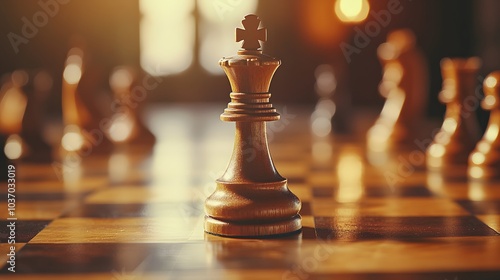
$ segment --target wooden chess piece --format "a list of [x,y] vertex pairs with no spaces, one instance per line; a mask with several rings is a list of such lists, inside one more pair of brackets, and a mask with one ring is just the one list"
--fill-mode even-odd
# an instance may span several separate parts
[[64,151],[71,152],[77,152],[84,156],[96,151],[110,151],[110,142],[105,136],[105,114],[101,112],[97,93],[102,77],[102,69],[94,65],[89,66],[88,59],[85,59],[84,50],[75,46],[68,53],[63,74],[62,97],[62,108],[64,128],[63,137],[61,141],[61,145]]
[[8,171],[9,160],[6,155],[4,149],[5,149],[6,139],[6,135],[0,133],[0,170],[2,170],[2,172],[0,172],[0,181],[6,181],[8,178],[7,174],[8,176],[7,169]]
[[491,111],[489,122],[485,133],[481,141],[479,141],[469,158],[469,167],[468,171],[469,177],[473,179],[490,180],[496,180],[500,179],[500,139],[499,135],[500,121],[500,71],[495,71],[489,75],[484,81],[483,88],[484,86],[485,97],[481,104],[484,109]]
[[269,102],[270,95],[269,88],[273,74],[280,65],[280,61],[262,54],[259,41],[266,41],[266,29],[259,29],[260,19],[255,15],[247,15],[242,23],[246,30],[236,29],[236,41],[244,40],[242,48],[237,55],[221,59],[219,63],[228,77],[232,88],[231,101],[220,118],[224,121],[234,121],[236,125],[235,143],[232,157],[225,173],[216,181],[217,185],[216,190],[205,202],[205,231],[212,234],[227,236],[266,236],[296,232],[301,229],[301,218],[298,213],[301,206],[300,200],[287,188],[287,180],[278,173],[269,154],[266,132],[266,122],[278,120],[279,115]]
[[63,74],[62,93],[62,109],[64,128],[63,136],[61,141],[61,145],[63,149],[69,152],[76,152],[83,148],[84,138],[82,128],[85,124],[89,122],[90,116],[90,112],[83,106],[78,94],[77,89],[84,71],[84,63],[83,50],[79,48],[72,48],[68,53]]
[[475,113],[471,107],[466,105],[468,100],[474,97],[477,76],[481,63],[479,58],[474,57],[466,59],[454,59],[446,58],[442,60],[441,64],[443,79],[443,88],[439,97],[441,101],[446,104],[446,111],[444,120],[441,128],[434,138],[427,150],[427,166],[428,170],[441,172],[444,177],[464,177],[466,174],[466,169],[469,155],[473,150],[478,139],[478,125]]
[[350,96],[345,93],[347,92],[337,92],[337,79],[335,70],[331,65],[323,64],[316,67],[315,72],[315,76],[316,80],[315,85],[315,91],[318,97],[318,100],[311,116],[311,120],[312,132],[317,136],[322,137],[326,136],[331,132],[338,134],[346,134],[350,132],[349,123],[349,115],[351,111],[350,100]]
[[52,88],[53,82],[52,78],[48,72],[41,70],[43,71],[37,71],[31,74],[31,78],[24,91],[28,95],[28,100],[22,124],[22,130],[21,135],[28,148],[27,155],[22,159],[24,160],[34,162],[52,162],[52,148],[44,139],[43,135],[45,104]]
[[427,72],[427,66],[423,54],[416,45],[415,36],[411,30],[404,29],[391,32],[388,36],[387,41],[378,47],[378,56],[383,66],[383,77],[379,87],[380,94],[387,99],[380,116],[367,134],[368,149],[379,152],[403,148],[413,148],[415,140],[418,136],[417,132],[421,129],[421,121],[424,117],[427,100],[428,81]]
[[142,121],[140,117],[140,109],[139,102],[135,101],[138,96],[133,96],[134,88],[138,86],[139,75],[132,67],[121,66],[114,69],[111,74],[109,83],[112,90],[114,99],[112,103],[112,114],[111,123],[107,132],[108,137],[115,143],[119,143],[126,142],[136,144],[143,144],[151,146],[157,141],[155,137]]
[[1,148],[5,153],[6,157],[12,160],[16,160],[25,155],[25,146],[20,135],[22,128],[22,124],[27,104],[27,98],[22,88],[25,86],[28,81],[28,72],[21,70],[17,70],[6,76],[2,85],[0,92],[0,133],[4,136],[5,144]]

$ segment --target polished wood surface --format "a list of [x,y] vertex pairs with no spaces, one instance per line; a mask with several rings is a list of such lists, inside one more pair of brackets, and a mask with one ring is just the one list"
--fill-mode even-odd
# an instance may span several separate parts
[[[7,264],[2,261],[0,275],[4,279],[298,279],[500,279],[500,192],[499,183],[471,182],[464,180],[448,182],[417,168],[410,174],[404,173],[396,185],[387,184],[387,172],[397,172],[404,164],[396,157],[390,159],[397,165],[373,166],[366,162],[363,138],[317,137],[310,133],[310,111],[296,107],[278,107],[278,111],[287,113],[275,125],[267,127],[274,163],[284,177],[288,178],[288,186],[301,200],[302,231],[298,234],[275,238],[227,238],[204,233],[204,200],[215,190],[214,180],[224,174],[234,138],[233,127],[216,119],[224,105],[190,107],[172,106],[149,108],[147,122],[158,139],[153,151],[134,148],[115,150],[111,155],[95,154],[83,158],[80,165],[69,165],[63,179],[58,179],[58,169],[51,164],[17,163],[17,218],[16,273],[7,272]],[[0,212],[0,259],[6,257],[6,210]],[[0,209],[7,209],[6,188],[1,188]],[[355,112],[359,118],[352,123],[362,123],[361,114]]]

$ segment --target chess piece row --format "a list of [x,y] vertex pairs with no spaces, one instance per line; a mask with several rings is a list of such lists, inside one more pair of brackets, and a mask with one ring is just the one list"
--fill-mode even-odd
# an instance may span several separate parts
[[[155,142],[155,137],[143,123],[140,118],[138,103],[132,100],[132,96],[140,78],[136,70],[130,67],[122,66],[115,68],[110,75],[109,83],[112,91],[111,101],[96,95],[96,85],[92,84],[100,77],[92,77],[94,72],[86,62],[84,51],[80,48],[73,48],[68,53],[63,74],[62,98],[64,131],[61,142],[61,146],[64,151],[75,152],[82,150],[108,150],[112,144],[126,143],[143,144],[150,146]],[[97,103],[108,103],[107,110],[98,110],[103,107]]]
[[[62,98],[62,112],[63,132],[61,137],[54,141],[52,133],[47,131],[47,102],[53,93],[53,80],[51,75],[46,71],[41,70],[35,71],[18,70],[4,76],[1,81],[0,96],[0,135],[3,140],[1,157],[3,162],[8,159],[13,160],[21,159],[33,162],[51,162],[57,154],[53,148],[59,144],[61,152],[77,152],[82,149],[88,149],[85,145],[93,145],[93,150],[105,150],[113,144],[125,143],[144,144],[151,147],[155,141],[155,137],[142,122],[139,116],[138,102],[130,102],[133,89],[137,86],[140,75],[133,68],[122,66],[115,68],[110,75],[109,83],[112,94],[95,95],[102,92],[92,76],[93,71],[87,71],[83,49],[73,48],[68,53],[63,73]],[[101,110],[103,104],[108,104],[108,110]]]
[[[500,179],[500,152],[498,104],[499,92],[499,72],[492,73],[484,81],[485,96],[483,100],[476,82],[481,62],[479,58],[444,58],[441,63],[443,86],[438,99],[447,106],[443,124],[426,151],[426,165],[428,170],[441,172],[445,177],[469,177],[473,179]],[[382,152],[413,149],[421,149],[416,143],[421,129],[426,105],[427,85],[426,67],[422,54],[415,44],[415,37],[410,30],[398,30],[389,34],[387,41],[378,48],[378,55],[383,66],[383,78],[379,88],[380,92],[386,99],[383,110],[375,123],[368,132],[367,141],[369,152]],[[483,109],[491,111],[490,121],[482,140],[478,142],[480,133],[475,111],[481,102]]]
[[[495,180],[500,179],[500,139],[499,135],[500,119],[499,115],[500,71],[494,72],[487,76],[483,83],[483,88],[485,95],[481,103],[476,84],[480,62],[479,58],[457,59],[447,59],[443,60],[441,64],[443,77],[443,89],[440,95],[441,101],[446,104],[446,112],[442,126],[427,151],[427,166],[430,171],[438,171],[446,177],[459,177],[467,172],[468,178],[482,180]],[[489,122],[485,133],[479,142],[477,121],[475,117],[476,104],[481,104],[482,108],[491,112]]]

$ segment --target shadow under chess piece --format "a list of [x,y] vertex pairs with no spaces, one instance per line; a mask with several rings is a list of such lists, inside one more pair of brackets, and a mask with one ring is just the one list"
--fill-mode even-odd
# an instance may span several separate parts
[[383,66],[383,77],[379,87],[380,94],[385,97],[386,101],[379,117],[367,133],[367,142],[369,151],[380,152],[394,150],[415,148],[415,140],[419,136],[418,132],[422,129],[422,120],[425,115],[425,108],[427,103],[428,85],[427,65],[423,55],[416,45],[415,35],[409,30],[404,29],[391,32],[387,38],[387,42],[380,45],[378,49],[378,56]]
[[130,67],[121,66],[113,70],[109,81],[113,94],[114,99],[112,103],[112,109],[113,113],[107,134],[108,138],[115,143],[122,143],[143,144],[149,146],[153,146],[157,139],[153,134],[146,126],[141,119],[140,114],[140,104],[145,97],[143,91],[145,90],[142,85],[138,84],[139,77],[136,71]]
[[234,121],[236,125],[235,141],[233,155],[225,173],[217,181],[216,191],[205,201],[205,231],[212,234],[227,236],[254,237],[275,235],[296,232],[301,229],[301,218],[298,213],[302,202],[287,188],[287,180],[278,173],[269,154],[266,132],[266,122],[278,120],[279,115],[269,102],[270,95],[269,88],[272,77],[280,64],[279,60],[262,54],[259,41],[266,41],[266,29],[259,29],[260,19],[254,15],[247,15],[242,22],[246,30],[237,29],[237,41],[244,40],[243,47],[236,56],[221,59],[219,63],[228,77],[233,91],[230,95],[231,101],[220,118],[224,121]]
[[495,71],[486,78],[483,85],[485,96],[481,104],[483,109],[491,111],[489,122],[485,133],[481,141],[479,141],[469,158],[469,166],[468,173],[470,178],[484,180],[496,180],[500,179],[500,139],[499,135],[500,121],[500,71]]
[[477,76],[481,63],[479,58],[474,57],[469,59],[447,58],[442,60],[441,65],[443,80],[443,88],[439,96],[441,101],[446,104],[446,111],[443,123],[441,128],[434,138],[426,153],[427,159],[427,168],[431,171],[439,171],[446,178],[459,178],[466,177],[468,159],[478,139],[479,132],[479,126],[474,111],[466,105],[468,100],[475,94]]

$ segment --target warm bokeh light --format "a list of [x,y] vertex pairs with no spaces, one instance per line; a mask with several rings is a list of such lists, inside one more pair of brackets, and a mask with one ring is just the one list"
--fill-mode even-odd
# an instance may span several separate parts
[[80,66],[76,64],[70,64],[65,67],[63,74],[64,79],[68,84],[72,84],[72,85],[76,84],[80,81],[82,74],[82,70]]
[[66,60],[65,68],[63,73],[63,77],[65,82],[71,85],[76,85],[80,80],[82,75],[83,59],[83,50],[77,48],[73,48],[68,52],[68,56]]
[[446,151],[444,146],[440,144],[434,144],[429,147],[429,154],[433,156],[434,157],[441,157],[445,154],[445,150]]
[[130,117],[131,116],[125,115],[119,115],[121,116],[113,120],[111,125],[110,126],[109,131],[109,135],[112,141],[117,142],[123,142],[130,138],[131,133],[132,135],[133,126],[133,122]]
[[479,152],[476,152],[471,155],[471,159],[472,163],[476,164],[477,165],[483,164],[485,160],[486,159],[484,154]]
[[354,151],[347,150],[342,152],[339,156],[339,159],[337,169],[337,174],[339,182],[339,187],[337,195],[337,201],[346,203],[350,202],[354,202],[360,199],[363,193],[362,176],[363,178],[363,164],[362,159],[360,155]]
[[23,150],[22,140],[16,133],[15,135],[11,135],[7,140],[4,148],[4,152],[8,159],[14,160],[18,159],[22,156]]
[[20,133],[23,118],[27,104],[27,99],[23,92],[17,86],[7,85],[3,87],[7,88],[0,101],[0,131],[6,134],[13,134]]
[[335,12],[337,16],[341,21],[346,22],[360,22],[366,19],[369,12],[370,8],[369,4],[367,0],[337,0],[335,4]]
[[470,177],[476,179],[482,178],[484,175],[484,170],[480,167],[476,166],[472,166],[468,171]]
[[65,128],[65,132],[62,138],[61,142],[61,146],[67,151],[76,151],[80,150],[83,146],[84,142],[84,139],[78,127],[74,125],[70,125]]
[[476,182],[471,182],[469,185],[468,192],[468,196],[469,200],[474,201],[484,201],[487,196],[485,191],[485,187],[482,183]]
[[442,128],[444,132],[451,134],[452,133],[455,131],[458,125],[458,124],[455,118],[449,117],[443,121],[443,123]]
[[443,158],[441,157],[445,154],[446,150],[444,146],[442,144],[434,143],[429,147],[427,153],[428,151],[427,163],[428,167],[434,168],[438,168],[442,167],[443,163]]
[[487,141],[492,142],[497,139],[500,132],[498,124],[492,123],[488,126],[488,128],[484,136],[484,139]]
[[[171,0],[140,0],[140,8],[143,16],[141,22],[141,65],[143,69],[153,75],[165,75],[179,73],[187,69],[192,63],[195,56],[195,36],[199,35],[199,63],[207,71],[212,74],[224,74],[216,62],[222,57],[232,55],[240,44],[234,41],[234,32],[228,32],[241,25],[241,20],[245,15],[255,12],[257,5],[257,0],[234,1],[207,1],[185,0],[181,1]],[[199,16],[195,17],[195,5],[197,5]]]
[[332,127],[330,118],[324,117],[318,117],[313,119],[312,120],[311,127],[313,134],[319,137],[325,137],[329,135],[331,131]]
[[488,108],[492,108],[496,103],[496,98],[494,96],[490,95],[486,96],[485,97],[482,102],[483,102],[484,106]]
[[498,82],[498,81],[495,77],[491,76],[489,78],[488,76],[484,82],[485,86],[492,88],[496,86]]
[[113,71],[110,77],[110,84],[111,88],[115,91],[121,91],[129,89],[133,81],[133,76],[130,70],[124,67],[120,67],[122,68],[118,68]]
[[330,97],[334,92],[337,86],[337,78],[335,77],[334,70],[332,66],[327,64],[324,64],[317,66],[314,73],[316,78],[315,89],[317,93],[320,97]]
[[201,66],[207,71],[212,74],[224,74],[217,62],[220,58],[232,55],[242,44],[235,42],[234,27],[241,27],[241,21],[247,14],[254,13],[257,7],[257,0],[233,1],[211,1],[199,0],[197,3],[199,9],[202,22],[200,26],[200,53],[199,57]]
[[187,69],[192,64],[195,38],[195,20],[193,13],[195,5],[195,1],[159,0],[139,0],[142,17],[140,27],[140,47],[141,51],[140,56],[142,68],[147,72],[153,75],[165,75],[179,73]]

